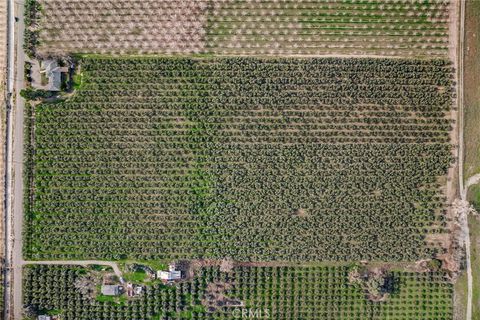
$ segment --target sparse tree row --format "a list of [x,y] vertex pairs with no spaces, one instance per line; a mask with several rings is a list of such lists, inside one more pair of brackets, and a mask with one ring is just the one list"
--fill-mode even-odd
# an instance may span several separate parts
[[[442,60],[331,59],[177,58],[156,58],[128,59],[87,58],[81,62],[85,85],[69,100],[63,103],[38,105],[32,123],[34,130],[32,163],[26,214],[25,252],[29,259],[130,259],[223,258],[228,255],[236,260],[256,260],[337,261],[362,260],[409,261],[431,256],[443,250],[438,244],[424,242],[428,234],[445,232],[445,202],[440,181],[453,161],[449,136],[451,124],[448,114],[453,98],[451,64]],[[135,85],[129,84],[132,70],[136,70]]]
[[99,53],[202,53],[226,55],[298,55],[349,54],[358,55],[373,54],[385,56],[435,57],[447,57],[449,45],[450,0],[375,0],[365,1],[307,0],[267,1],[207,0],[146,0],[141,1],[123,0],[87,0],[75,1],[53,0],[28,0],[41,5],[41,15],[35,28],[39,35],[37,53],[41,55],[61,55],[78,52]]
[[171,286],[157,284],[147,287],[145,292],[141,297],[119,304],[97,301],[94,297],[85,296],[76,286],[77,281],[87,275],[88,270],[79,267],[55,266],[30,266],[25,269],[24,288],[24,304],[31,313],[41,310],[61,310],[61,317],[66,320],[155,319],[163,320],[174,319],[237,319],[236,314],[244,309],[264,319],[310,319],[361,320],[365,319],[414,320],[451,320],[452,316],[453,287],[441,273],[418,273],[393,271],[391,275],[392,280],[389,297],[383,302],[371,302],[360,287],[349,280],[349,267],[235,267],[228,273],[220,271],[218,267],[209,267],[198,270],[194,278]]

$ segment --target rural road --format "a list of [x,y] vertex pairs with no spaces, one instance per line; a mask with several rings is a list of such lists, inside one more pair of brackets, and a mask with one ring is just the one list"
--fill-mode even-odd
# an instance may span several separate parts
[[[463,231],[464,229],[466,239],[465,240],[466,261],[467,269],[467,282],[468,288],[467,305],[467,309],[466,320],[472,320],[472,312],[473,290],[473,277],[471,267],[471,247],[467,212],[464,212],[460,218]],[[469,187],[474,185],[480,183],[480,174],[476,174],[467,180],[464,187],[461,191],[461,199],[467,203],[467,196]]]
[[[458,119],[458,176],[459,188],[461,200],[466,201],[467,199],[468,188],[474,183],[475,177],[470,177],[464,186],[463,164],[464,160],[464,75],[464,48],[465,32],[464,28],[465,24],[465,0],[459,0],[459,18],[457,66],[457,97]],[[467,276],[467,295],[466,320],[472,320],[473,281],[473,277],[471,267],[471,251],[470,235],[467,212],[463,212],[459,218],[461,223],[461,227],[465,235],[465,244]]]
[[5,180],[4,211],[4,261],[3,276],[4,298],[3,304],[4,306],[3,315],[2,319],[10,320],[11,304],[11,260],[13,245],[11,235],[12,220],[11,201],[12,179],[11,179],[13,155],[11,151],[13,146],[13,135],[12,111],[14,103],[13,99],[15,75],[14,61],[15,53],[15,39],[14,0],[8,0],[7,9],[7,64],[6,95],[5,105],[6,107],[6,134],[5,153],[6,157],[5,162]]
[[[8,39],[8,81],[7,86],[10,99],[7,103],[7,146],[5,208],[5,260],[6,270],[4,275],[5,279],[5,299],[4,303],[5,309],[4,319],[22,319],[22,267],[23,263],[22,246],[23,202],[23,131],[24,101],[19,92],[25,86],[23,77],[24,71],[25,55],[23,50],[24,38],[24,0],[9,0],[8,15],[9,28]],[[16,23],[14,17],[18,18]]]

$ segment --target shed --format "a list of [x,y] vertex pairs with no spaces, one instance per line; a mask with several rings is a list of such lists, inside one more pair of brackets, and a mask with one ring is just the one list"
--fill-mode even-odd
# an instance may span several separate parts
[[39,315],[37,319],[40,320],[51,320],[51,317],[47,315]]
[[106,296],[115,296],[120,294],[121,293],[120,286],[116,285],[102,285],[101,289],[101,293]]

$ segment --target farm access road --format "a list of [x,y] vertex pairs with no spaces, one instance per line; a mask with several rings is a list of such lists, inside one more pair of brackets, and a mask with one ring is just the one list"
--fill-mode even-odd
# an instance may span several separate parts
[[466,320],[472,320],[473,280],[473,276],[471,266],[471,247],[470,232],[468,224],[468,205],[467,198],[468,188],[472,185],[479,182],[480,176],[476,175],[468,179],[464,186],[463,163],[464,165],[464,62],[465,22],[465,0],[459,0],[458,5],[458,29],[456,34],[457,38],[456,58],[455,60],[457,72],[457,93],[458,125],[458,183],[461,200],[464,204],[465,208],[460,211],[459,221],[461,225],[462,232],[465,237],[464,241],[465,245],[467,276],[467,295]]

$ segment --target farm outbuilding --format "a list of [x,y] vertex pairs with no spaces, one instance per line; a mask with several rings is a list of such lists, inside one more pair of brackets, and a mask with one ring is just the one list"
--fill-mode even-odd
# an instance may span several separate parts
[[120,286],[116,285],[102,285],[101,289],[101,293],[104,295],[109,296],[115,296],[121,294]]

